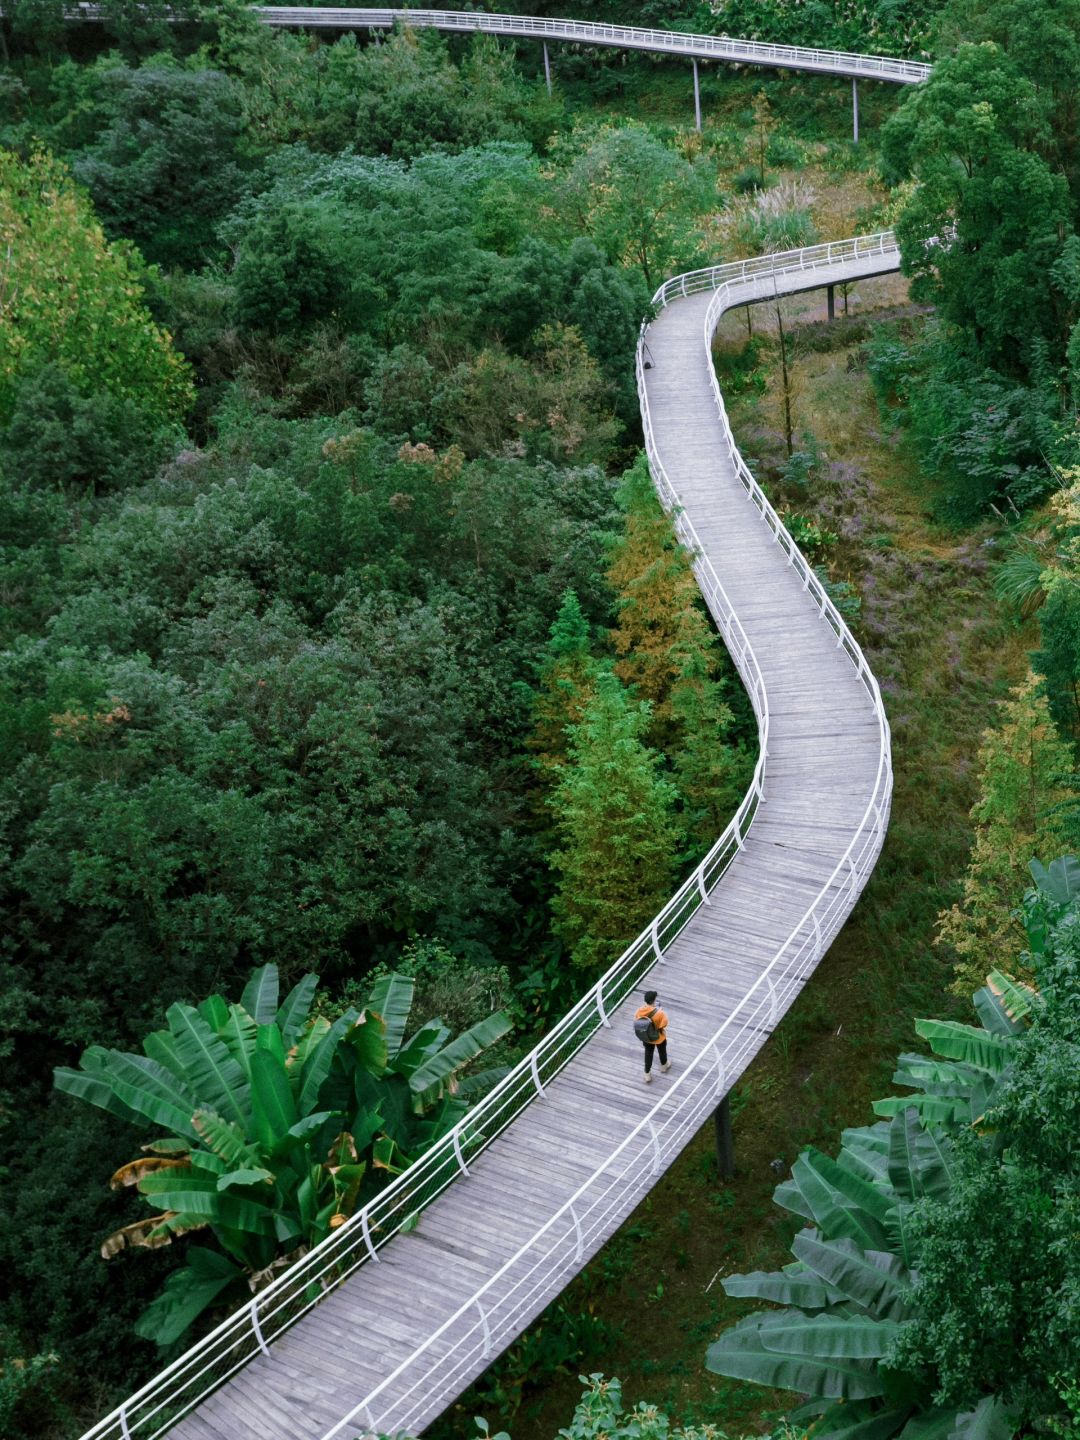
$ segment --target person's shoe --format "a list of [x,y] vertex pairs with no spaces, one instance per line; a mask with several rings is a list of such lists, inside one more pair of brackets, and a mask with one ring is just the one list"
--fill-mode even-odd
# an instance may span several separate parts
[[644,1073],[644,1084],[651,1084],[653,1079],[651,1072]]
[[671,1068],[671,1061],[665,1063],[660,1067],[663,1072],[668,1072]]

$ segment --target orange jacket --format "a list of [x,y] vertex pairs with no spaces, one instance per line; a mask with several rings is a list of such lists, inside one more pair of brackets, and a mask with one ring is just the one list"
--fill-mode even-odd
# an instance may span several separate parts
[[663,1010],[654,1005],[645,1004],[639,1007],[635,1015],[635,1020],[642,1018],[651,1018],[659,1033],[657,1040],[649,1043],[660,1044],[666,1042],[666,1029],[668,1022],[668,1018]]

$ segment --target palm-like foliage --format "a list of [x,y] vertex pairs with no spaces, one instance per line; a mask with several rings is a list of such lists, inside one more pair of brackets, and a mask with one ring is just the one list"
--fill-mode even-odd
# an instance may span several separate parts
[[799,1392],[812,1398],[794,1418],[815,1418],[814,1435],[856,1440],[969,1440],[1007,1440],[1015,1432],[1009,1411],[997,1398],[987,1395],[971,1413],[935,1405],[933,1376],[889,1365],[895,1342],[915,1313],[913,1295],[918,1282],[919,1244],[913,1218],[920,1201],[946,1197],[953,1184],[954,1150],[949,1131],[979,1125],[1011,1060],[1014,1044],[1038,1002],[1038,994],[995,971],[974,1000],[981,1027],[931,1020],[916,1023],[933,1054],[902,1054],[893,1080],[916,1093],[876,1101],[877,1123],[844,1131],[836,1160],[812,1149],[804,1151],[774,1195],[778,1203],[810,1223],[791,1243],[795,1260],[778,1272],[730,1276],[722,1282],[729,1295],[755,1297],[788,1307],[747,1316],[708,1348],[707,1366],[717,1373]]
[[[138,1333],[166,1345],[176,1339],[209,1304],[261,1285],[345,1220],[355,1207],[460,1119],[468,1107],[457,1078],[461,1070],[511,1028],[504,1013],[490,1015],[452,1041],[444,1023],[432,1019],[407,1038],[414,982],[396,973],[377,980],[362,1010],[349,1009],[332,1022],[310,1013],[319,977],[306,974],[280,1003],[277,968],[269,964],[253,974],[238,1005],[214,994],[197,1007],[177,1002],[167,1011],[167,1028],[145,1037],[142,1055],[90,1046],[77,1069],[57,1069],[57,1087],[138,1125],[149,1123],[170,1133],[143,1146],[144,1154],[112,1176],[112,1187],[136,1186],[157,1212],[108,1236],[101,1249],[105,1259],[128,1247],[156,1248],[194,1230],[210,1230],[222,1251],[189,1247],[186,1263],[139,1320]],[[481,1091],[497,1072],[469,1076],[468,1091]]]

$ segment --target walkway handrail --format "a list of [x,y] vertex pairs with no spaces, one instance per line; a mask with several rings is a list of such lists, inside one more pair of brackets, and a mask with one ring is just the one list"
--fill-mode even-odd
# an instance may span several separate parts
[[[750,787],[724,833],[659,914],[547,1036],[454,1128],[350,1220],[85,1434],[84,1440],[153,1440],[256,1354],[269,1352],[269,1343],[361,1265],[379,1260],[378,1250],[414,1220],[523,1109],[544,1095],[545,1087],[663,956],[740,851],[764,797],[770,720],[764,678],[745,631],[674,490],[657,451],[645,385],[643,338],[637,351],[637,375],[647,452],[655,482],[681,540],[692,554],[695,573],[749,694],[757,717],[760,753]],[[767,1015],[771,1024],[842,923],[880,848],[888,813],[891,773],[888,726],[878,687],[855,639],[737,452],[714,374],[713,384],[728,449],[746,488],[854,665],[871,699],[880,730],[879,763],[873,792],[846,852],[802,918],[732,1014],[654,1107],[580,1189],[459,1312],[457,1320],[474,1308],[480,1317],[450,1353],[464,1370],[478,1353],[473,1340],[489,1354],[514,1317],[482,1310],[494,1281],[540,1246],[543,1255],[528,1270],[534,1288],[521,1292],[522,1278],[513,1287],[520,1313],[551,1270],[547,1244],[576,1246],[578,1257],[625,1192],[626,1169],[638,1166],[643,1135],[657,1166],[718,1099],[748,1046],[755,1020]],[[705,343],[738,286],[760,276],[779,282],[789,273],[890,252],[888,233],[697,271],[665,283],[652,301],[659,309],[686,292],[716,289],[706,320]],[[445,1335],[449,1321],[324,1437],[328,1440],[363,1412],[365,1423],[374,1424],[373,1403],[394,1378]],[[599,1184],[602,1193],[585,1208],[583,1197]]]
[[[396,8],[384,9],[308,6],[253,6],[253,10],[266,25],[278,28],[329,29],[393,29],[398,23],[460,33],[467,32],[556,40],[595,46],[633,49],[692,58],[843,75],[909,85],[926,80],[931,68],[927,63],[883,56],[745,40],[721,36],[552,18],[467,11]],[[66,18],[99,21],[105,16],[102,6],[90,3],[76,3],[65,11]]]

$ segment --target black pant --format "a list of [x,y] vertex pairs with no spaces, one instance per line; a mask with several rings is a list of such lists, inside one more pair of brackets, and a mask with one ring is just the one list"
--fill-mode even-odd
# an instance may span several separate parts
[[650,1073],[652,1067],[654,1052],[658,1052],[661,1065],[667,1065],[667,1043],[665,1042],[653,1043],[649,1042],[645,1043],[644,1069],[646,1074]]

